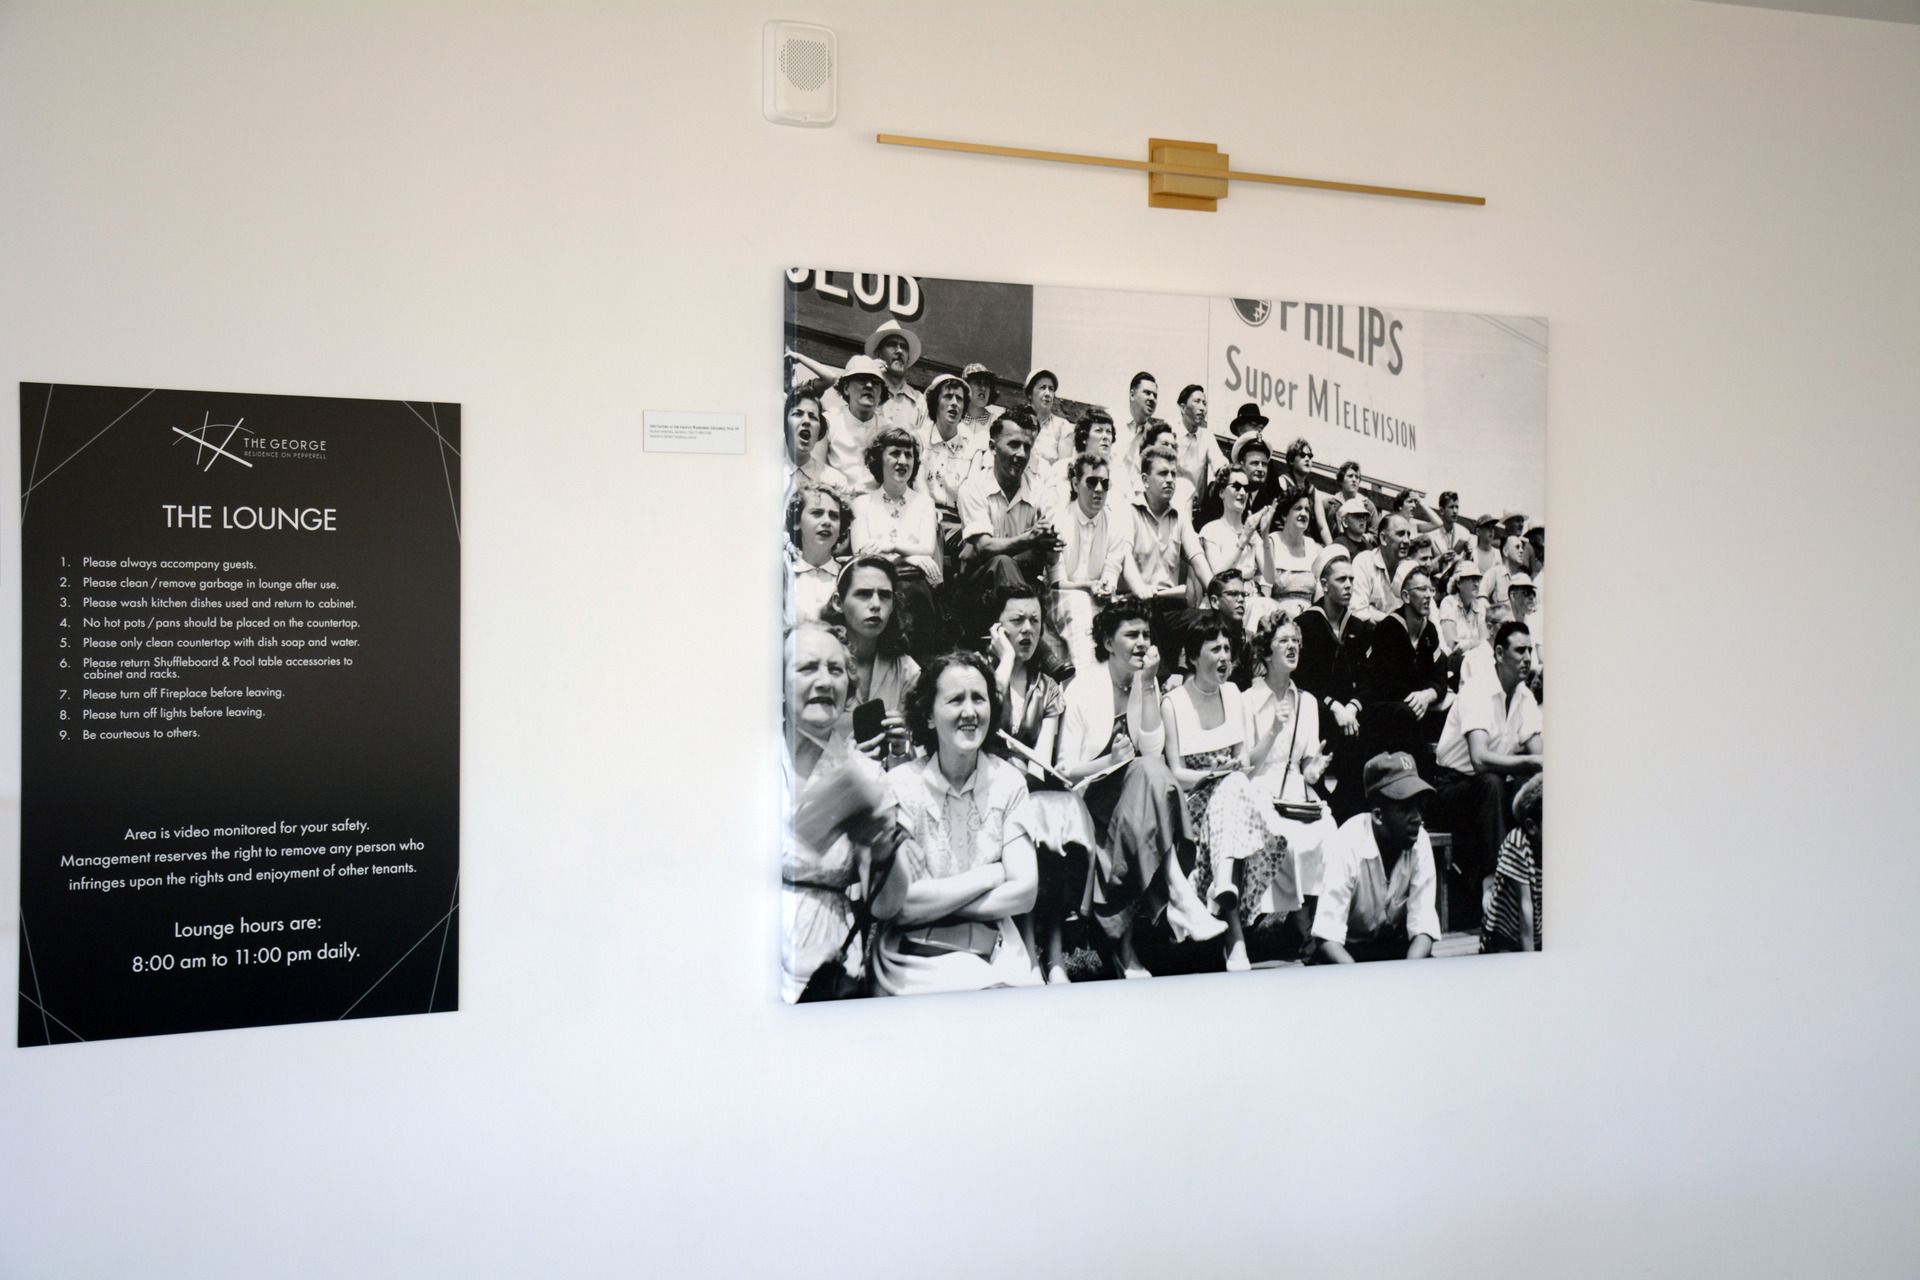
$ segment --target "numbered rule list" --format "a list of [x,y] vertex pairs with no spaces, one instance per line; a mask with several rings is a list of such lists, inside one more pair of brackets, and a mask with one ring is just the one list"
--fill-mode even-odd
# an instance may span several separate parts
[[456,1009],[458,1001],[459,599],[459,406],[445,404],[23,383],[21,387],[22,793],[18,1044],[27,1045]]

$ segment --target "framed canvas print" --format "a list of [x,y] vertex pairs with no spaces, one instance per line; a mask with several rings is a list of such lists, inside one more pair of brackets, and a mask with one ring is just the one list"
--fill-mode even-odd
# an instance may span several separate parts
[[1538,949],[1542,944],[1546,323],[1539,319],[1416,311],[1336,301],[1176,296],[799,268],[788,270],[781,389],[786,440],[783,730],[788,823],[782,846],[782,995],[794,1002]]

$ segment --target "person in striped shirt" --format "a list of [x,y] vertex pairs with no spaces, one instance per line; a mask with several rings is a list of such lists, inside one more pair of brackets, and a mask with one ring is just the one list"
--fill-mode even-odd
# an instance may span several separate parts
[[1482,924],[1481,943],[1482,952],[1541,950],[1543,934],[1542,849],[1543,775],[1536,774],[1518,789],[1512,805],[1516,825],[1499,849],[1495,873],[1491,881]]

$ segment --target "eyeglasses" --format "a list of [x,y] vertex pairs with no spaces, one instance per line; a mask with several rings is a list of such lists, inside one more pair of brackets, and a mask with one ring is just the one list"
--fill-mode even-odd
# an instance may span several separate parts
[[1082,482],[1086,487],[1096,490],[1107,490],[1110,486],[1110,482],[1107,478],[1091,477],[1085,477]]
[[1243,491],[1247,490],[1248,486],[1245,482],[1229,482],[1225,487],[1231,490],[1238,490]]
[[1296,455],[1300,460],[1309,461],[1313,461],[1314,455],[1311,451],[1306,451]]

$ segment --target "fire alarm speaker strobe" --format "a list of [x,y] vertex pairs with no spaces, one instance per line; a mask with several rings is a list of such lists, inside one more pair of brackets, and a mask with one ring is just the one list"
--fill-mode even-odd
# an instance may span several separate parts
[[837,39],[829,28],[795,22],[771,21],[763,27],[763,113],[770,122],[815,127],[830,125],[837,115]]

